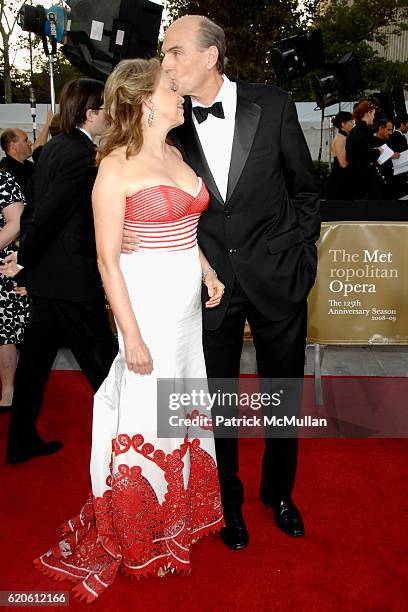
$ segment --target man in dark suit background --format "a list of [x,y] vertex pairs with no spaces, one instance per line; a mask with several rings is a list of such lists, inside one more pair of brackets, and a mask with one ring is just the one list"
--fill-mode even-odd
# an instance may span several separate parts
[[[408,150],[408,143],[406,135],[408,131],[408,115],[400,115],[395,118],[394,123],[394,130],[389,139],[389,145],[392,150],[397,153],[402,153]],[[408,193],[408,173],[401,173],[393,177],[392,185],[395,199],[398,199],[407,195]]]
[[45,124],[38,136],[34,144],[30,140],[26,132],[18,128],[10,128],[3,131],[1,135],[0,145],[6,155],[0,161],[0,171],[4,171],[13,175],[17,181],[26,197],[28,197],[28,188],[34,168],[34,163],[28,159],[32,156],[35,163],[39,151],[47,142],[50,124],[54,114],[49,110]]
[[61,133],[44,146],[35,168],[33,179],[33,199],[21,217],[21,244],[17,264],[11,261],[0,269],[11,276],[15,275],[17,265],[23,268],[14,278],[19,286],[26,286],[32,301],[31,312],[17,369],[8,440],[7,459],[10,464],[20,463],[34,456],[51,454],[63,447],[60,441],[43,442],[36,430],[36,420],[42,403],[46,382],[58,350],[62,345],[71,349],[95,391],[106,377],[117,350],[117,344],[110,327],[100,277],[97,267],[91,196],[96,175],[94,138],[103,131],[104,123],[103,101],[103,83],[89,79],[78,79],[67,84],[61,94],[60,107]]
[[406,136],[407,131],[408,133],[408,115],[400,115],[395,118],[394,123],[394,130],[389,139],[389,145],[393,151],[401,153],[408,150],[408,142]]
[[34,163],[29,160],[33,151],[33,144],[28,137],[26,132],[18,128],[10,128],[3,131],[1,136],[0,143],[5,155],[0,162],[0,171],[4,171],[14,176],[24,194],[34,169]]
[[[205,181],[211,196],[210,205],[199,221],[198,240],[212,267],[207,274],[217,274],[225,285],[225,295],[218,309],[204,310],[204,349],[208,378],[238,379],[245,321],[249,320],[256,350],[258,372],[261,378],[303,378],[306,332],[307,296],[314,282],[316,270],[316,246],[320,228],[318,194],[313,175],[310,155],[297,118],[295,107],[288,94],[276,87],[229,81],[224,73],[225,39],[222,29],[207,18],[189,15],[176,21],[166,30],[163,45],[163,69],[172,74],[179,94],[191,96],[185,100],[185,123],[172,134],[185,159]],[[297,462],[297,439],[265,439],[260,499],[274,510],[276,525],[289,535],[299,536],[304,534],[302,518],[291,497]],[[242,514],[243,486],[238,475],[238,439],[216,438],[217,458],[226,526],[221,533],[224,543],[232,549],[244,548],[248,542],[248,535]],[[137,246],[134,237],[124,234],[123,251],[128,252]]]

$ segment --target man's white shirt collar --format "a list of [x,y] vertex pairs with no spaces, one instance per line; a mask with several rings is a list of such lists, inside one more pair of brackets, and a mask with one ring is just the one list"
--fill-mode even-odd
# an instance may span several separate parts
[[93,137],[92,138],[91,134],[81,127],[77,126],[77,129],[84,133],[92,142],[94,142]]
[[[235,119],[237,103],[237,96],[236,83],[231,81],[223,74],[223,82],[218,93],[210,106],[216,102],[222,102],[225,119],[216,118],[211,113],[206,120],[199,124],[193,112],[193,122],[207,162],[219,191],[224,201],[226,200],[227,193],[230,162],[231,158],[235,125]],[[192,107],[204,106],[192,98]]]
[[[225,115],[229,114],[229,111],[235,113],[236,103],[236,83],[229,80],[227,76],[223,73],[223,82],[214,100],[209,106],[211,106],[216,102],[222,102]],[[192,107],[202,106],[204,105],[199,102],[192,97]]]

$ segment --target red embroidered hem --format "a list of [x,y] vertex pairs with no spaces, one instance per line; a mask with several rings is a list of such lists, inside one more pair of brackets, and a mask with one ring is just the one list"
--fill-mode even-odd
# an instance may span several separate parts
[[[86,603],[91,603],[96,600],[109,585],[100,584],[96,576],[91,576],[84,580],[75,577],[57,569],[44,564],[47,555],[43,555],[33,561],[34,567],[43,574],[52,579],[59,582],[68,581],[76,584],[71,590],[75,599]],[[153,576],[158,577],[163,577],[170,575],[179,575],[183,574],[187,576],[191,573],[191,568],[190,564],[186,567],[176,562],[172,559],[168,564],[163,565],[163,559],[157,559],[151,563],[143,570],[133,570],[121,566],[119,569],[120,573],[131,579],[139,580]],[[194,545],[199,540],[204,537],[218,533],[222,525],[222,516],[218,524],[205,529],[192,543]],[[161,576],[158,573],[161,568],[164,574]]]
[[[213,457],[202,448],[199,440],[185,441],[180,448],[167,455],[160,450],[155,450],[152,444],[145,444],[142,435],[130,437],[122,433],[113,443],[113,452],[117,456],[125,452],[132,445],[135,450],[158,465],[164,473],[165,494],[163,502],[159,503],[155,490],[143,474],[140,466],[118,465],[118,472],[107,477],[108,488],[101,497],[90,496],[79,515],[66,523],[61,530],[62,540],[45,554],[34,560],[34,567],[57,581],[69,580],[77,583],[73,590],[74,596],[90,603],[112,584],[118,571],[135,578],[172,573],[190,573],[190,563],[189,552],[191,544],[202,537],[220,530],[223,520],[217,470]],[[190,472],[188,486],[184,488],[183,467],[183,457],[190,448]]]

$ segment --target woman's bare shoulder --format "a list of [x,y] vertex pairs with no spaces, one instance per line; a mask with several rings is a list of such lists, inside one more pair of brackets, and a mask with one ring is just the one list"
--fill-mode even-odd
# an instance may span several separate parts
[[125,165],[126,159],[125,151],[120,149],[116,149],[111,152],[102,159],[99,165],[100,170],[105,171],[114,170],[119,172],[123,171]]

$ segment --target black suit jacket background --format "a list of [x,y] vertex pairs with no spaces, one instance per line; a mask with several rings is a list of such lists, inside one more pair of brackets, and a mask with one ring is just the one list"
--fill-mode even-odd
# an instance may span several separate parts
[[[269,320],[280,320],[296,311],[306,298],[315,280],[317,259],[315,243],[320,233],[319,200],[309,151],[298,121],[295,106],[287,93],[274,86],[237,82],[237,110],[226,201],[222,199],[204,156],[191,116],[191,101],[187,97],[185,104],[185,123],[172,133],[172,138],[181,150],[186,160],[203,179],[210,192],[211,200],[208,208],[201,216],[198,228],[198,242],[226,288],[226,292],[220,306],[213,310],[204,310],[204,324],[207,329],[216,329],[222,322],[232,290],[235,275],[251,301]],[[209,299],[204,289],[203,300]]]
[[388,143],[391,149],[395,152],[401,153],[408,150],[408,143],[407,139],[403,134],[398,131],[394,131],[390,136]]
[[96,262],[96,251],[91,196],[97,170],[94,162],[95,156],[95,146],[87,136],[78,129],[72,134],[60,134],[45,145],[35,167],[33,178],[33,193],[32,200],[25,208],[21,220],[20,250],[18,260],[24,267],[23,272],[16,276],[16,280],[19,285],[25,284],[30,295],[41,297],[74,301],[87,301],[92,299],[102,291],[100,278]]

